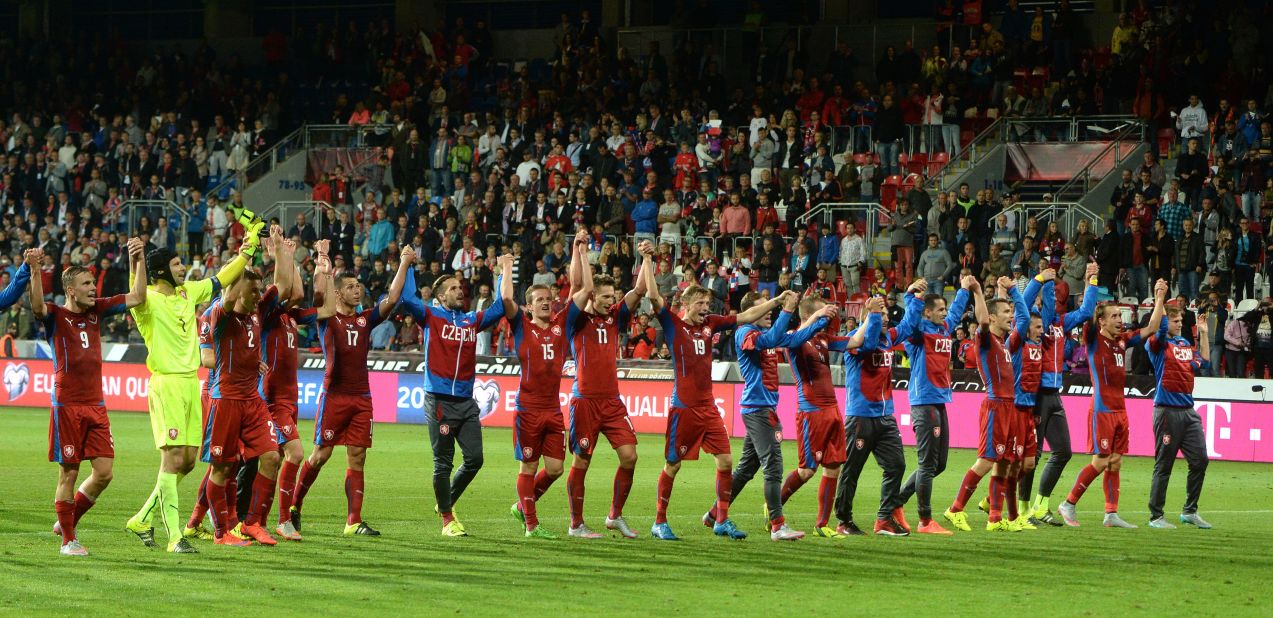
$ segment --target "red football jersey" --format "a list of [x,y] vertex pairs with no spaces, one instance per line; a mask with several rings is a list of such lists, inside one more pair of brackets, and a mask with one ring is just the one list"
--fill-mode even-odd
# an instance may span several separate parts
[[566,311],[561,311],[551,316],[548,329],[536,326],[527,312],[519,311],[510,321],[516,351],[521,367],[517,404],[518,408],[560,408],[559,396],[562,372],[567,350],[565,333]]
[[1013,402],[1015,393],[1015,381],[1010,353],[1003,339],[994,335],[988,327],[979,327],[975,335],[978,349],[978,371],[986,387],[989,398],[998,401]]
[[799,409],[803,412],[810,412],[825,408],[837,408],[838,404],[831,376],[829,360],[829,336],[824,332],[820,332],[799,347],[788,350],[799,396]]
[[316,309],[287,308],[275,300],[268,305],[262,303],[262,329],[263,345],[261,351],[261,359],[267,366],[267,371],[261,383],[261,395],[268,402],[283,402],[296,403],[298,396],[297,373],[298,365],[297,348],[298,342],[297,323],[314,324]]
[[1126,377],[1125,356],[1127,346],[1140,344],[1142,340],[1139,331],[1124,331],[1114,338],[1107,337],[1089,323],[1084,326],[1084,340],[1086,344],[1094,396],[1094,408],[1096,412],[1126,411],[1124,393]]
[[220,299],[211,306],[208,318],[208,327],[211,332],[212,348],[216,355],[216,373],[209,388],[209,395],[215,399],[251,400],[259,397],[258,389],[260,376],[259,369],[261,338],[259,313],[241,314],[228,309]]
[[672,356],[674,371],[674,388],[672,396],[672,405],[679,408],[712,406],[714,401],[712,389],[712,346],[714,333],[735,329],[737,322],[736,316],[707,315],[700,325],[692,325],[674,313],[666,305],[658,312],[658,318],[663,328],[664,336]]
[[371,330],[382,321],[377,305],[359,313],[346,315],[337,313],[325,320],[318,320],[320,339],[325,359],[324,392],[337,393],[353,395],[369,395],[370,391],[367,364]]
[[567,308],[567,333],[576,365],[576,377],[572,392],[575,397],[614,399],[619,396],[617,362],[620,333],[627,330],[630,312],[625,302],[621,301],[615,303],[606,315],[596,315],[582,310],[572,301]]
[[100,325],[103,318],[125,312],[127,308],[124,294],[111,297],[97,299],[93,308],[83,313],[73,312],[62,306],[46,303],[46,313],[43,321],[46,339],[53,348],[54,372],[54,386],[51,400],[53,405],[104,405],[102,386],[102,360],[100,336]]

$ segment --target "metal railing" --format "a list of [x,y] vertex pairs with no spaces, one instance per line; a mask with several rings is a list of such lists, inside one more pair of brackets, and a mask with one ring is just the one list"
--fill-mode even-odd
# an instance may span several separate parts
[[303,142],[305,127],[302,126],[282,138],[265,152],[250,161],[244,168],[228,173],[226,177],[207,191],[206,195],[214,195],[223,200],[227,199],[230,191],[242,192],[248,184],[264,176],[292,155],[303,150],[305,146]]
[[333,148],[357,148],[387,145],[392,138],[393,124],[374,124],[358,125],[336,124],[310,124],[303,127],[303,144],[305,148]]
[[874,254],[874,244],[884,227],[891,218],[891,212],[879,202],[826,202],[818,205],[796,218],[797,227],[803,226],[816,219],[836,230],[838,221],[863,221],[865,229],[863,235],[868,254]]
[[989,149],[985,147],[993,140],[998,140],[1003,132],[1006,121],[1002,118],[998,118],[979,133],[941,168],[924,183],[924,190],[948,190],[946,179],[948,173],[958,168],[961,163],[966,162],[970,168],[977,164],[980,156],[985,154]]
[[[1065,200],[1078,198],[1090,192],[1093,186],[1104,178],[1104,174],[1117,170],[1128,154],[1134,152],[1141,146],[1146,128],[1144,123],[1137,121],[1123,124],[1110,134],[1110,143],[1090,160],[1088,164],[1055,192],[1055,197],[1060,200]],[[1111,156],[1113,161],[1105,164]]]
[[286,234],[295,224],[297,214],[305,214],[307,223],[312,225],[318,238],[327,238],[326,224],[334,217],[326,217],[323,213],[332,211],[332,206],[326,201],[278,201],[268,206],[258,213],[261,218],[267,220],[277,217]]
[[1050,222],[1056,221],[1060,232],[1067,241],[1072,241],[1075,236],[1079,221],[1088,220],[1088,231],[1097,234],[1099,228],[1096,226],[1103,221],[1103,217],[1093,212],[1077,202],[1018,202],[1004,209],[1001,213],[1020,213],[1017,224],[1018,235],[1025,226],[1025,220],[1033,215],[1038,221],[1040,230],[1045,229]]
[[[130,237],[136,236],[139,232],[140,221],[144,216],[150,222],[152,235],[158,224],[158,219],[162,217],[167,220],[168,233],[175,239],[174,245],[178,254],[189,255],[188,238],[187,232],[191,216],[189,210],[170,200],[148,200],[136,199],[124,201],[120,206],[120,220]],[[173,226],[175,220],[179,225]]]

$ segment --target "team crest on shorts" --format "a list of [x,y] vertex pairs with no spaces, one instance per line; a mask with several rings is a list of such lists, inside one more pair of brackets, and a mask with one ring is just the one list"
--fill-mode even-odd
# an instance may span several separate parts
[[68,445],[63,446],[63,450],[65,457],[70,458],[74,458],[75,449],[73,445]]
[[938,426],[933,428],[932,433],[935,438],[940,438],[941,436],[941,428],[942,427]]
[[815,459],[815,461],[821,461],[823,455],[823,451],[816,451],[814,455]]
[[865,445],[865,443],[864,439],[857,439],[855,443],[855,445],[856,449],[860,450],[864,449]]
[[685,445],[681,445],[679,448],[679,452],[683,455],[687,453],[687,448],[689,448]]
[[587,438],[582,438],[580,441],[580,446],[585,449],[587,449],[589,445],[589,439]]
[[442,435],[449,435],[450,431],[449,425],[441,424],[438,429],[439,433]]
[[1109,448],[1109,440],[1107,439],[1101,439],[1101,448],[1104,450]]
[[366,321],[364,317],[360,316],[356,319],[358,326],[362,327],[366,325]]
[[173,440],[177,439],[179,434],[178,429],[174,428],[170,428],[168,431],[169,438]]
[[335,439],[334,438],[334,431],[330,430],[326,430],[323,432],[324,438],[324,439],[329,440]]
[[211,452],[214,457],[220,457],[222,454],[222,447],[218,446],[214,446],[211,448]]
[[1171,436],[1168,434],[1162,436],[1162,444],[1167,445],[1171,444]]
[[1024,450],[1023,446],[1019,445],[1018,445],[1014,447],[1014,452],[1019,456],[1023,454]]
[[774,432],[774,438],[776,442],[781,442],[782,440],[782,432],[779,430]]
[[523,447],[522,450],[523,457],[527,458],[531,457],[533,453],[533,449],[529,447]]
[[996,452],[1001,455],[1005,453],[1006,449],[1005,445],[1003,444],[997,444],[996,447]]

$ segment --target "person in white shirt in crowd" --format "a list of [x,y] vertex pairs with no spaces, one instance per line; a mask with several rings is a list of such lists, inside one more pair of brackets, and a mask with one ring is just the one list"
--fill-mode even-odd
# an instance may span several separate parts
[[866,249],[863,237],[857,233],[856,223],[851,220],[847,222],[846,234],[841,240],[839,259],[844,284],[850,295],[861,291],[860,278],[866,262]]
[[1189,99],[1189,105],[1180,110],[1176,118],[1176,128],[1182,144],[1193,138],[1197,138],[1201,141],[1205,139],[1208,128],[1208,116],[1197,94],[1190,94]]

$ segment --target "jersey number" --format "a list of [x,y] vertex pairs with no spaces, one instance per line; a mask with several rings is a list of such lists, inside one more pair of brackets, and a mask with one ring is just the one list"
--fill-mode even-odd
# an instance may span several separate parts
[[88,335],[86,331],[81,331],[79,334],[80,341],[83,349],[87,349],[90,347]]
[[704,340],[698,339],[694,339],[693,341],[696,354],[701,355],[705,353],[706,348]]
[[254,337],[255,335],[253,331],[250,330],[246,331],[248,342],[247,346],[249,349],[254,348]]
[[597,329],[596,331],[599,343],[602,344],[608,344],[608,331],[604,329]]
[[358,345],[358,341],[359,331],[351,331],[346,331],[347,339],[347,346],[353,347]]
[[[555,352],[554,354],[553,344],[549,343],[550,344],[540,344],[543,352],[543,358],[547,360],[551,360],[555,358]],[[597,332],[603,332],[602,330]]]
[[295,348],[295,334],[288,332],[287,335],[287,347],[290,349]]

